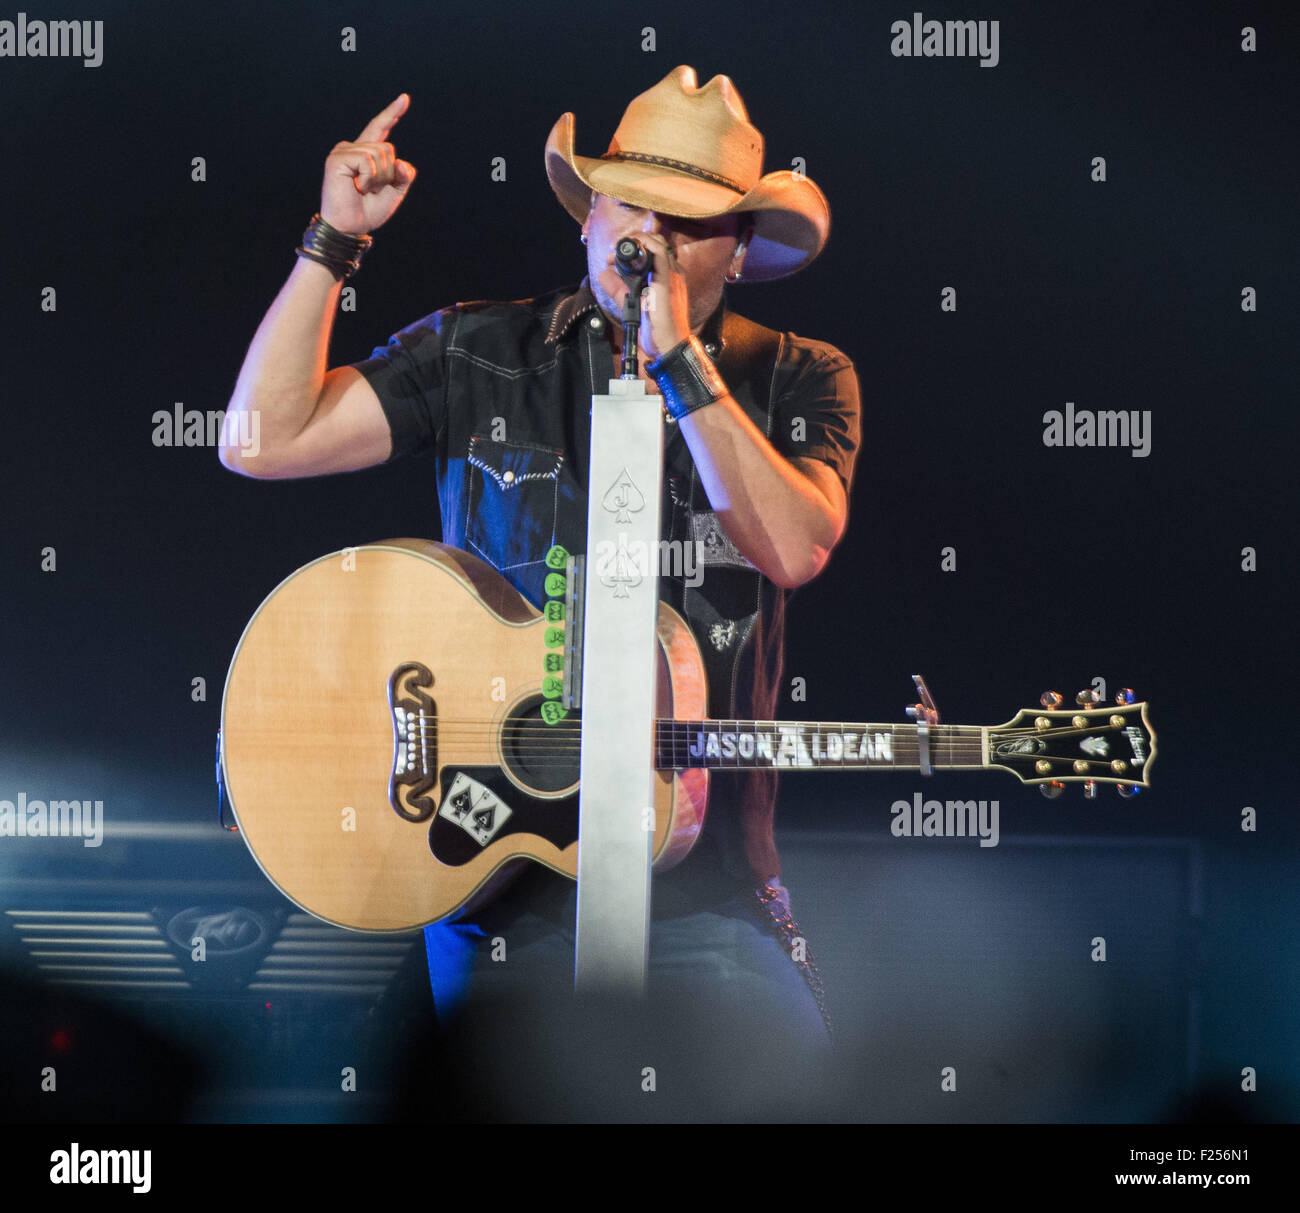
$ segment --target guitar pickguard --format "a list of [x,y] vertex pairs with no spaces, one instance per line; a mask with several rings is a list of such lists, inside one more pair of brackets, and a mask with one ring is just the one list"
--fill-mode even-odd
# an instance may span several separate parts
[[438,811],[440,817],[459,826],[482,847],[487,846],[514,813],[509,806],[487,787],[460,771],[456,773]]
[[543,799],[530,796],[508,780],[497,767],[449,767],[442,771],[440,806],[429,828],[429,849],[440,862],[456,868],[475,859],[490,842],[517,834],[538,835],[562,849],[576,841],[578,832],[578,803],[576,794],[567,797]]

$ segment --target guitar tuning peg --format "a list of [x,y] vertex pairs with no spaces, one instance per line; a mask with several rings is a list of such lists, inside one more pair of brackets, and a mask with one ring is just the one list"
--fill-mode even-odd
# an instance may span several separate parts
[[1042,693],[1040,697],[1040,703],[1043,708],[1050,710],[1057,708],[1063,701],[1063,697],[1060,693],[1048,690]]
[[1098,793],[1098,786],[1096,780],[1086,780],[1083,786],[1083,792],[1085,799],[1092,800],[1096,800]]
[[1121,688],[1116,695],[1116,704],[1123,705],[1134,703],[1136,699],[1134,691],[1130,688]]
[[1140,790],[1139,786],[1128,784],[1118,784],[1117,791],[1122,798],[1129,799],[1135,797],[1139,794]]
[[1100,701],[1101,695],[1095,690],[1091,689],[1087,689],[1079,692],[1076,696],[1076,703],[1080,706],[1086,708],[1094,705]]
[[1054,780],[1040,784],[1039,787],[1040,793],[1046,798],[1050,800],[1054,800],[1061,796],[1065,790],[1065,784],[1061,781]]

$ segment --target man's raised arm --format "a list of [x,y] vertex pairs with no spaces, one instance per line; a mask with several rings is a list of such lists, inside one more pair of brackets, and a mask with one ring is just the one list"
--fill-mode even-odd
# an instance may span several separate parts
[[[328,348],[342,282],[329,267],[301,256],[251,342],[229,403],[220,459],[227,468],[255,478],[290,478],[353,470],[383,462],[391,452],[391,431],[376,394],[363,377],[349,366],[327,371]],[[320,211],[323,221],[347,236],[367,235],[387,221],[401,204],[417,173],[411,163],[397,159],[388,135],[410,104],[405,92],[366,125],[356,142],[338,142],[326,159]],[[257,447],[240,445],[240,435],[258,434]],[[257,414],[256,430],[239,416]]]

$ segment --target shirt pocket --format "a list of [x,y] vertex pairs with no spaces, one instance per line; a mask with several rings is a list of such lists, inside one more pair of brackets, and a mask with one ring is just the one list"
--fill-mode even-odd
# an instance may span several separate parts
[[473,435],[470,440],[467,457],[468,485],[464,534],[468,548],[502,572],[544,561],[548,549],[555,544],[560,474],[564,461],[563,453],[552,448],[526,444],[500,442]]

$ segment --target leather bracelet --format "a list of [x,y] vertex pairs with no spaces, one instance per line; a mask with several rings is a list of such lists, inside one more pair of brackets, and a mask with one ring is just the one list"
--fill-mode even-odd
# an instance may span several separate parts
[[295,250],[298,255],[317,262],[328,268],[339,281],[350,277],[360,268],[361,258],[374,242],[370,235],[352,235],[340,232],[327,222],[318,211],[303,234],[302,244]]
[[655,379],[663,397],[665,410],[670,418],[675,421],[728,395],[729,391],[697,337],[692,335],[655,361],[646,365],[646,372]]

